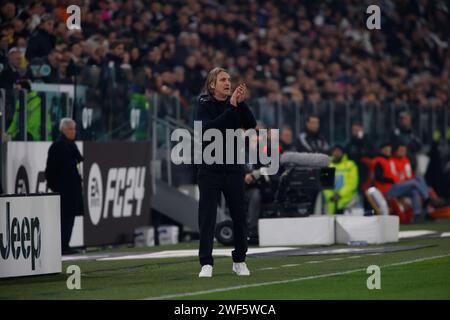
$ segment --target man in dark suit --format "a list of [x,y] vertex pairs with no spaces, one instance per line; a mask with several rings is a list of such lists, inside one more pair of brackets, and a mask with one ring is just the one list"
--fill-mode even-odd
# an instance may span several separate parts
[[[198,277],[211,277],[214,263],[212,255],[217,209],[221,193],[224,194],[233,222],[233,233],[235,249],[232,253],[233,263],[233,271],[240,276],[246,276],[251,275],[245,262],[248,245],[247,238],[248,234],[244,198],[244,183],[245,169],[243,164],[226,164],[221,164],[208,164],[202,163],[198,171],[198,184],[200,193],[199,206],[199,221],[200,237],[199,258],[202,269]],[[231,95],[231,81],[229,73],[221,68],[215,68],[209,72],[205,86],[206,94],[200,96],[195,121],[201,121],[204,130],[212,129],[219,129],[224,137],[226,129],[248,129],[256,127],[256,121],[252,113],[244,101],[247,93],[245,85],[239,85]],[[227,148],[224,144],[223,159],[226,159]],[[238,154],[235,149],[234,155]]]
[[76,122],[69,118],[62,118],[60,125],[61,137],[51,145],[48,152],[47,164],[45,172],[48,185],[52,191],[60,193],[61,199],[61,234],[62,250],[63,254],[71,253],[69,244],[76,215],[83,215],[82,182],[78,167],[83,158],[80,153],[74,141],[76,137]]

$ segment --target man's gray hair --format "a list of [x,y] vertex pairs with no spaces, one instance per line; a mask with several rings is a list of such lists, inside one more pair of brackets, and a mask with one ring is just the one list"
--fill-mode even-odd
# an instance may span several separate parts
[[62,131],[67,125],[72,124],[76,124],[74,120],[70,118],[62,118],[60,121],[59,130]]

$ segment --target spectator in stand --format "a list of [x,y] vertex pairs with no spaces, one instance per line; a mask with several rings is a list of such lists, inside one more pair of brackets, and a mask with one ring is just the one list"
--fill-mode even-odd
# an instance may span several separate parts
[[413,132],[412,125],[412,118],[409,112],[405,111],[401,111],[399,115],[399,124],[392,134],[392,140],[394,144],[402,144],[407,146],[408,150],[408,157],[411,162],[412,170],[415,171],[417,163],[416,158],[417,153],[420,151],[422,145],[419,137]]
[[12,1],[6,1],[2,3],[0,11],[0,24],[1,24],[12,21],[14,17],[15,17],[17,13],[17,9],[16,4]]
[[[27,131],[26,133],[28,141],[37,141],[51,139],[51,130],[52,126],[49,112],[47,112],[47,137],[42,136],[41,123],[41,107],[42,101],[37,91],[31,89],[31,82],[27,79],[19,79],[15,85],[17,90],[26,90],[27,106],[26,120],[27,122]],[[21,105],[19,100],[16,100],[14,115],[10,125],[6,132],[14,140],[19,140],[20,134],[24,134],[20,130],[20,112]]]
[[29,64],[28,69],[28,77],[34,81],[38,82],[53,83],[61,83],[60,66],[63,59],[63,54],[58,50],[54,49],[49,52],[49,54],[40,58],[36,58],[32,60]]
[[371,182],[369,177],[371,157],[373,156],[373,146],[369,138],[365,135],[363,125],[359,122],[353,122],[351,129],[351,137],[345,148],[348,157],[356,163],[358,167],[359,183],[359,191],[362,199],[364,199],[364,206],[366,210],[370,209],[370,205],[364,195],[364,191],[368,188]]
[[429,154],[430,160],[425,177],[429,185],[432,186],[439,196],[450,199],[450,128],[447,128],[446,136],[444,136],[440,133],[435,133]]
[[6,116],[5,123],[7,127],[8,127],[12,119],[13,114],[15,109],[13,92],[14,84],[23,76],[25,71],[22,67],[21,63],[23,56],[21,51],[14,47],[9,50],[7,63],[0,71],[0,88],[4,88],[6,90],[5,111]]
[[[403,143],[398,143],[394,149],[393,156],[391,160],[393,164],[394,173],[398,178],[400,182],[410,181],[414,181],[420,188],[424,190],[428,190],[429,188],[424,178],[424,177],[416,175],[412,169],[411,163],[407,155],[408,151],[407,146]],[[442,207],[445,203],[442,199],[435,199],[431,197],[424,199],[426,200],[422,207],[426,207],[431,204],[434,208],[438,207]]]
[[399,143],[395,145],[393,151],[393,155],[392,159],[394,171],[395,175],[397,176],[399,181],[408,181],[414,179],[415,175],[412,169],[411,163],[407,155],[407,146],[403,143]]
[[354,161],[349,159],[342,146],[336,145],[331,150],[332,161],[329,167],[336,168],[334,190],[324,190],[323,193],[326,205],[326,212],[329,214],[343,214],[346,209],[357,204],[358,174],[358,170]]
[[329,147],[328,143],[325,139],[320,133],[320,118],[316,115],[308,115],[306,122],[306,130],[299,134],[300,152],[315,153],[328,153]]
[[[375,102],[393,104],[396,109],[415,104],[423,108],[441,109],[449,105],[450,69],[450,58],[448,54],[448,3],[441,0],[429,1],[418,10],[416,4],[409,1],[386,1],[380,6],[386,19],[385,27],[375,33],[366,30],[358,14],[366,9],[366,4],[356,0],[348,0],[345,5],[334,5],[325,1],[319,5],[312,1],[264,1],[249,3],[232,0],[225,7],[213,2],[205,6],[202,2],[194,0],[187,3],[177,0],[168,4],[150,3],[146,0],[79,2],[84,19],[82,31],[70,31],[66,29],[62,7],[54,1],[35,1],[30,4],[25,1],[5,1],[0,11],[0,64],[6,65],[8,51],[13,47],[23,48],[28,41],[27,60],[44,59],[56,48],[64,56],[57,69],[60,74],[60,81],[67,82],[71,73],[66,56],[67,44],[86,41],[86,52],[96,57],[88,62],[81,74],[90,75],[91,65],[109,65],[113,42],[119,41],[131,49],[129,61],[125,53],[121,63],[130,65],[127,81],[135,84],[144,78],[143,67],[151,67],[151,88],[146,91],[180,96],[181,100],[191,104],[199,94],[206,72],[216,65],[226,66],[234,78],[241,78],[253,88],[252,96],[260,99],[260,117],[271,127],[292,123],[286,120],[293,114],[292,109],[276,118],[274,106],[292,98],[300,101],[309,113],[323,114],[325,102],[338,106],[349,102],[352,110],[361,102],[370,109]],[[101,91],[99,99],[107,103],[128,106],[127,86],[118,89],[118,95],[104,94],[105,83],[112,83],[112,73],[106,73],[106,77],[99,81],[97,75],[81,77],[79,82]],[[184,81],[174,90],[166,90],[174,83],[165,83],[179,73],[178,66],[185,69]],[[108,118],[107,109],[115,115],[117,110],[104,108],[104,119]],[[412,145],[408,145],[410,154],[418,152]],[[343,128],[338,121],[335,128]],[[50,20],[57,21],[55,27]]]
[[71,45],[70,58],[67,68],[67,75],[68,77],[73,79],[74,83],[80,82],[79,81],[79,79],[76,79],[81,73],[86,64],[83,57],[83,50],[82,43],[80,42],[76,42]]
[[[392,146],[389,142],[381,143],[379,155],[373,159],[375,164],[374,169],[374,179],[375,185],[386,197],[391,198],[408,197],[411,201],[414,217],[414,222],[423,222],[427,215],[426,208],[430,202],[428,190],[423,184],[421,184],[414,180],[405,181],[401,181],[395,170],[394,164],[391,158],[392,154]],[[421,197],[424,200],[421,206]]]
[[48,14],[44,14],[41,18],[40,24],[37,30],[34,32],[29,41],[26,53],[26,58],[30,61],[35,58],[41,58],[47,56],[55,47],[56,40],[53,34],[54,24],[54,18]]
[[0,87],[7,90],[11,90],[18,79],[24,75],[24,71],[22,67],[22,60],[23,56],[21,51],[15,47],[9,50],[8,55],[8,61],[7,63],[0,72]]
[[127,60],[128,56],[125,51],[125,45],[120,42],[115,42],[110,46],[110,51],[103,60],[101,69],[100,80],[101,95],[104,97],[103,112],[109,117],[105,117],[106,123],[106,127],[110,133],[111,133],[126,122],[127,117],[126,106],[129,83],[131,70],[131,66],[129,65]]
[[283,126],[281,130],[280,137],[280,144],[281,152],[292,151],[297,151],[297,148],[294,143],[293,134],[291,127],[287,126]]

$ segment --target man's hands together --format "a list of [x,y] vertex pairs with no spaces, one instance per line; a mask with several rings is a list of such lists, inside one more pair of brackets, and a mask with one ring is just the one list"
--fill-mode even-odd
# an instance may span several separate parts
[[234,91],[232,95],[230,100],[230,104],[234,107],[237,107],[237,105],[245,100],[247,95],[247,88],[245,84],[240,84]]

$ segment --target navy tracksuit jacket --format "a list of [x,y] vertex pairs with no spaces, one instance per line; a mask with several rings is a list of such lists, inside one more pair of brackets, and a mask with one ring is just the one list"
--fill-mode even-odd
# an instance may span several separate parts
[[[199,222],[200,236],[199,259],[201,265],[214,265],[212,254],[215,227],[216,223],[217,206],[223,193],[233,221],[233,232],[235,249],[232,253],[233,262],[244,262],[248,248],[247,239],[247,229],[246,214],[244,210],[244,182],[245,168],[243,164],[213,164],[209,165],[202,163],[198,171],[198,182],[200,194],[199,207]],[[195,121],[202,121],[202,130],[213,128],[218,129],[223,133],[223,139],[225,143],[225,129],[248,129],[256,127],[256,121],[251,111],[245,103],[241,103],[236,107],[231,106],[229,98],[225,101],[219,101],[210,95],[203,95],[199,97]],[[223,151],[224,163],[226,158],[226,150]]]

